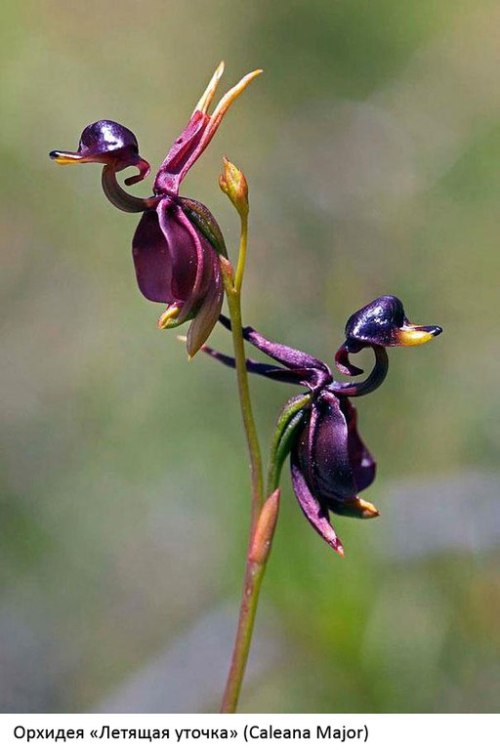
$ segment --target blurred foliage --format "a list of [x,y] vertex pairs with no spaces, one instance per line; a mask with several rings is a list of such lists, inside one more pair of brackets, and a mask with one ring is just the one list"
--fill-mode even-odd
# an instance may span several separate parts
[[[348,554],[343,562],[332,554],[300,516],[286,476],[279,528],[263,596],[272,607],[288,654],[244,693],[243,711],[498,711],[498,555],[479,534],[472,548],[450,550],[444,543],[418,557],[390,555],[399,529],[388,532],[383,495],[394,479],[424,480],[497,469],[499,447],[498,238],[500,95],[496,81],[499,62],[499,4],[487,1],[329,0],[264,2],[123,0],[119,4],[8,0],[3,6],[2,77],[3,262],[1,331],[3,359],[0,528],[0,709],[4,711],[91,711],[217,602],[232,598],[236,617],[248,512],[248,475],[233,375],[198,355],[190,365],[175,335],[156,331],[157,310],[136,289],[129,248],[137,218],[117,213],[101,195],[99,168],[59,169],[46,158],[52,148],[74,148],[85,124],[104,117],[121,121],[137,133],[143,156],[156,165],[180,131],[219,59],[228,63],[222,89],[260,65],[266,71],[236,105],[209,150],[186,180],[185,193],[208,203],[234,246],[237,220],[216,184],[223,153],[245,171],[250,186],[252,230],[245,305],[245,319],[268,335],[331,361],[349,314],[382,292],[399,295],[415,323],[441,323],[446,334],[424,350],[392,351],[390,376],[382,389],[359,405],[362,434],[379,461],[379,480],[370,493],[383,516],[371,524],[342,519],[337,524]],[[252,382],[259,426],[266,437],[290,387]],[[467,537],[469,519],[449,500],[442,519]],[[215,709],[221,686],[215,684],[209,704],[185,709]],[[229,349],[228,334],[215,332],[213,345]],[[499,529],[499,502],[487,522]],[[472,515],[477,497],[466,502]]]

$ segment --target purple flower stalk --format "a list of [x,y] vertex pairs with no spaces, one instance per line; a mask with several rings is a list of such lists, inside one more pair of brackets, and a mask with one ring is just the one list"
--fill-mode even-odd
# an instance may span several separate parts
[[227,255],[224,240],[218,224],[207,207],[197,201],[178,195],[183,178],[212,140],[228,108],[261,71],[257,70],[247,75],[222,98],[212,115],[207,113],[224,69],[222,62],[215,72],[186,126],[170,149],[155,178],[152,197],[145,199],[129,195],[117,182],[116,173],[128,167],[137,167],[140,173],[125,180],[125,184],[131,185],[145,178],[151,167],[139,155],[137,140],[132,132],[118,123],[107,120],[98,121],[86,127],[82,134],[77,152],[53,151],[49,156],[61,164],[98,162],[104,164],[102,182],[105,194],[114,205],[125,212],[143,212],[132,242],[134,263],[139,287],[146,299],[168,305],[159,320],[159,327],[163,329],[175,327],[188,320],[192,320],[187,336],[187,352],[192,357],[207,339],[220,314],[223,298],[223,287],[218,254]]
[[[375,477],[376,463],[357,432],[357,412],[348,397],[359,397],[376,389],[385,379],[388,369],[387,347],[420,345],[442,333],[440,326],[419,326],[411,324],[406,317],[401,300],[392,296],[382,296],[350,316],[345,329],[346,340],[337,353],[335,359],[337,369],[344,374],[360,375],[363,371],[350,363],[349,355],[368,347],[374,351],[375,362],[370,374],[362,382],[337,382],[326,364],[308,354],[269,340],[250,327],[242,329],[244,338],[284,367],[247,359],[247,370],[274,380],[305,386],[310,394],[305,406],[295,407],[302,399],[292,399],[283,411],[277,449],[278,475],[286,453],[290,453],[293,488],[304,515],[319,534],[340,555],[344,554],[343,546],[330,522],[329,513],[360,518],[373,518],[380,515],[375,506],[359,497],[359,493],[371,485]],[[205,351],[223,364],[234,366],[234,359],[204,346]],[[229,329],[230,322],[222,315],[221,322]]]

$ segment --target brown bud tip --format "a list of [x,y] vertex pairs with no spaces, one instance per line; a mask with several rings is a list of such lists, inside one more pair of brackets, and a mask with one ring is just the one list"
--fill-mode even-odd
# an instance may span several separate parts
[[248,185],[245,176],[237,167],[224,157],[223,162],[223,171],[219,178],[219,185],[221,189],[229,198],[241,216],[246,216],[249,210],[248,197]]
[[261,510],[256,526],[249,554],[249,558],[253,562],[261,565],[265,563],[269,554],[279,511],[280,493],[279,487],[269,497],[265,502]]

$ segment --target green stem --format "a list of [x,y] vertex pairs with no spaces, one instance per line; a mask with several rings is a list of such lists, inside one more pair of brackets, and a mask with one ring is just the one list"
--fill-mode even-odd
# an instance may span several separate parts
[[[241,301],[240,294],[245,264],[248,232],[248,216],[243,214],[241,220],[240,248],[235,281],[221,258],[221,264],[232,327],[232,334],[241,410],[248,446],[251,468],[252,494],[252,503],[249,545],[250,551],[259,515],[263,504],[263,481],[261,453],[252,410],[246,366],[244,344],[242,333]],[[250,647],[259,594],[266,564],[257,562],[248,555],[238,625],[231,663],[221,708],[224,713],[236,711],[237,705]]]
[[266,567],[266,562],[260,564],[247,558],[243,592],[240,608],[238,627],[234,646],[231,664],[221,707],[221,713],[234,713],[236,710],[249,653],[261,586]]
[[234,292],[240,298],[243,279],[246,263],[248,236],[248,213],[240,214],[241,220],[241,225],[240,242],[237,267],[235,275]]

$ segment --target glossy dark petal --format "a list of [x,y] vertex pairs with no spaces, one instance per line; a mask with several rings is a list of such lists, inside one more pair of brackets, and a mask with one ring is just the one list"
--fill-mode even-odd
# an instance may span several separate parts
[[208,338],[212,330],[216,324],[222,307],[223,299],[223,287],[219,261],[217,255],[212,250],[210,283],[208,290],[188,330],[187,337],[187,353],[192,357],[202,346]]
[[210,288],[217,285],[216,278],[220,278],[219,262],[215,251],[209,242],[189,220],[179,206],[165,199],[158,208],[159,222],[168,244],[172,260],[172,291],[175,299],[182,302],[182,310],[178,318],[179,323],[187,319],[194,314]]
[[138,153],[138,142],[133,132],[124,126],[116,122],[109,120],[101,120],[87,126],[81,134],[78,150],[81,152],[102,153],[114,153],[124,149],[128,150],[132,153]]
[[328,510],[321,506],[320,502],[312,493],[304,476],[301,463],[298,458],[296,448],[291,452],[291,473],[293,488],[302,511],[309,522],[320,536],[338,553],[342,555],[344,554],[343,546],[329,520]]
[[[375,357],[375,361],[371,371],[367,377],[362,381],[354,382],[340,382],[334,381],[326,387],[337,396],[358,397],[369,393],[377,389],[386,378],[388,370],[388,356],[385,348],[380,346],[372,345],[371,348]],[[340,356],[341,361],[348,361],[348,354],[343,355],[347,350],[347,341],[337,353],[344,352]],[[349,370],[354,373],[360,368],[356,368],[349,363]],[[342,365],[339,369],[344,373],[348,372],[348,368]]]
[[344,375],[354,376],[363,374],[363,370],[350,362],[349,355],[349,350],[346,343],[337,350],[335,357],[335,366],[340,373]]
[[[416,346],[427,342],[441,333],[443,328],[436,326],[424,326],[411,324],[405,314],[402,302],[397,297],[386,295],[376,299],[352,315],[347,322],[345,331],[347,340],[344,345],[345,351],[355,353],[365,346],[381,346],[385,347],[400,346]],[[340,349],[341,367],[345,364],[341,350]]]
[[160,227],[166,241],[171,258],[172,266],[172,292],[176,300],[184,300],[193,293],[197,295],[200,290],[201,278],[203,274],[203,250],[197,233],[178,206],[166,197],[159,205],[157,211]]
[[351,316],[347,322],[345,330],[347,341],[360,342],[369,345],[393,346],[395,342],[395,332],[407,321],[402,303],[397,297],[386,295],[374,300]]
[[143,214],[133,238],[133,257],[139,289],[146,298],[154,302],[171,303],[176,301],[172,289],[172,260],[166,239],[160,227],[156,211],[148,211]]
[[[295,372],[273,365],[259,362],[247,357],[245,361],[247,372],[257,374],[281,382],[291,384],[301,384],[302,375],[298,378]],[[223,353],[216,350],[211,347],[205,346],[203,351],[217,361],[225,365],[234,369],[236,368],[236,362],[234,357]]]
[[340,398],[339,404],[347,423],[348,439],[348,449],[350,466],[354,476],[354,483],[356,488],[356,492],[360,492],[373,483],[376,472],[376,463],[366,446],[363,442],[359,435],[357,427],[357,411],[346,398]]
[[118,123],[108,120],[101,120],[86,127],[82,133],[77,152],[63,151],[52,151],[49,156],[60,164],[96,162],[111,165],[115,171],[119,171],[129,166],[137,166],[139,170],[139,175],[129,178],[126,184],[132,184],[144,178],[149,171],[149,164],[140,157],[137,139],[129,129]]
[[[308,384],[311,389],[332,381],[331,372],[325,363],[303,352],[269,340],[253,328],[248,326],[242,329],[243,337],[262,352],[289,368],[296,373],[300,373],[300,383]],[[227,316],[221,315],[219,320],[227,329],[231,331],[231,324]]]
[[310,417],[303,434],[299,441],[298,451],[299,459],[308,479],[313,492],[325,500],[350,498],[356,495],[356,487],[349,449],[348,425],[338,399],[331,392],[323,391],[312,404]]

